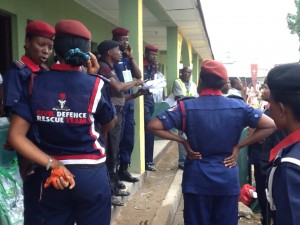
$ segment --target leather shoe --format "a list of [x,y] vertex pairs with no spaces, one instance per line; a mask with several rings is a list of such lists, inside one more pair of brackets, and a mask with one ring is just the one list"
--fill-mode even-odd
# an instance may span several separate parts
[[178,167],[179,169],[184,170],[184,164],[180,163],[179,162]]
[[133,177],[128,171],[124,171],[121,173],[119,173],[119,176],[120,180],[129,182],[134,183],[139,181],[139,179],[135,177]]
[[125,184],[119,181],[118,180],[117,187],[120,189],[125,189],[126,188]]
[[129,196],[130,194],[131,193],[127,191],[123,191],[119,189],[116,189],[114,193],[115,196]]
[[154,165],[155,164],[151,162],[147,162],[145,166],[145,169],[148,171],[156,171],[156,169]]
[[121,201],[118,197],[114,196],[112,196],[111,201],[111,205],[114,206],[124,206],[125,205],[124,202]]

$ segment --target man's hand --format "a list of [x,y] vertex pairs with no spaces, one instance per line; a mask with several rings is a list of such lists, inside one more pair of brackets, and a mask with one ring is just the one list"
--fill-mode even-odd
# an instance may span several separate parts
[[99,70],[100,66],[97,60],[97,58],[93,53],[89,52],[90,58],[90,60],[88,60],[86,66],[87,64],[87,73],[92,74],[97,74]]
[[130,45],[128,43],[128,46],[126,50],[125,51],[126,56],[127,54],[127,57],[132,58],[133,56],[133,51]]
[[145,82],[140,79],[137,79],[136,82],[135,86],[138,86],[143,84]]
[[139,89],[138,91],[131,95],[133,99],[140,97],[140,96],[145,94],[145,91],[143,89]]
[[144,95],[145,95],[146,92],[144,91],[146,90],[140,89],[135,93],[139,98],[139,96]]

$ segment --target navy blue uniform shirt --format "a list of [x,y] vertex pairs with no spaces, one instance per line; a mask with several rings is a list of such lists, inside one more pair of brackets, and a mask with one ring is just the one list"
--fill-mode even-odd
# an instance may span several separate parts
[[[186,127],[185,132],[188,140],[193,151],[199,151],[202,156],[202,160],[191,160],[187,159],[183,176],[183,193],[189,193],[205,195],[238,195],[240,191],[238,173],[238,166],[231,168],[225,167],[223,160],[232,154],[233,148],[239,141],[242,130],[247,126],[256,127],[262,113],[239,100],[215,95],[208,95],[193,99],[184,101],[186,113]],[[174,128],[182,131],[182,114],[178,105],[170,110],[161,113],[156,117],[161,120],[165,129],[168,130]]]
[[59,160],[65,164],[96,164],[104,162],[106,156],[103,141],[100,135],[100,125],[106,124],[112,120],[114,116],[114,110],[110,101],[103,96],[101,90],[104,84],[98,75],[89,75],[78,70],[69,70],[65,64],[55,64],[52,70],[48,72],[42,73],[34,78],[32,94],[24,94],[19,103],[13,108],[14,112],[26,120],[33,124],[36,130],[35,134],[39,147],[48,154]]
[[3,80],[3,101],[5,111],[8,112],[14,104],[16,104],[19,100],[22,93],[23,88],[28,89],[28,81],[30,78],[32,73],[37,73],[40,71],[46,71],[46,69],[35,64],[32,60],[25,56],[22,56],[21,60],[15,61],[11,67],[4,73]]
[[[119,81],[124,82],[125,82],[124,80],[123,71],[130,70],[132,74],[132,65],[128,56],[124,54],[123,54],[120,62],[115,63],[113,67],[119,79]],[[127,108],[130,110],[134,110],[134,99],[133,99],[126,101],[126,105],[128,104]],[[130,90],[124,91],[124,94],[132,94],[133,92],[133,88],[128,89]]]
[[[294,225],[299,224],[300,218],[300,194],[299,190],[300,182],[300,166],[289,163],[280,163],[277,168],[273,180],[273,198],[276,208],[276,221],[280,221],[280,224],[289,225]],[[291,157],[300,160],[300,144],[299,142],[283,149],[280,154],[281,158],[286,157]],[[276,159],[274,163],[276,164]]]
[[[115,63],[113,67],[119,79],[119,81],[124,82],[124,77],[122,72],[128,70],[132,71],[132,66],[129,57],[124,54],[123,54],[120,62]],[[129,94],[133,93],[133,89],[132,88],[124,92],[124,94]]]

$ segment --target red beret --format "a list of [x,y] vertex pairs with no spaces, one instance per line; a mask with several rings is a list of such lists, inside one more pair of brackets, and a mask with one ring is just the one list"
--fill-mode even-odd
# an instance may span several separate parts
[[38,36],[45,37],[51,39],[53,39],[55,35],[55,31],[54,27],[53,27],[49,24],[43,21],[33,21],[29,23],[28,24],[26,27],[26,34],[32,34]]
[[55,25],[56,35],[63,34],[71,35],[81,37],[86,39],[91,40],[91,34],[89,30],[79,21],[75,20],[61,20]]
[[112,30],[112,34],[118,36],[127,36],[129,32],[129,30],[121,27],[118,27]]
[[148,45],[145,47],[145,51],[149,51],[158,52],[159,49],[155,46],[153,45]]
[[217,61],[210,59],[208,59],[203,62],[201,66],[201,71],[205,72],[206,73],[213,74],[225,80],[228,80],[228,76],[227,71],[224,65],[221,63]]

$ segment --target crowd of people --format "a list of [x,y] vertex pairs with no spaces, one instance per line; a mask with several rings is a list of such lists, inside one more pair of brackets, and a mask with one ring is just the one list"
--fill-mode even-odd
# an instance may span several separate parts
[[[140,88],[137,92],[133,93],[133,87],[140,87],[143,83],[141,72],[133,57],[133,51],[129,43],[129,30],[119,27],[112,30],[112,40],[105,40],[98,44],[96,56],[91,51],[91,33],[81,21],[71,20],[61,20],[54,27],[43,21],[32,21],[26,26],[25,53],[19,60],[15,60],[10,68],[4,73],[3,94],[4,110],[5,114],[10,120],[10,126],[6,148],[17,151],[20,174],[23,180],[24,208],[24,224],[83,224],[110,224],[111,206],[121,206],[125,205],[118,196],[127,196],[131,193],[121,190],[126,188],[125,184],[120,181],[139,182],[138,178],[132,176],[128,170],[134,145],[134,99],[145,95],[145,127],[149,122],[154,111],[153,94],[147,90]],[[157,72],[157,56],[159,49],[153,45],[147,45],[145,49],[144,68],[145,75],[143,79],[154,80]],[[154,134],[146,132],[145,136],[146,142],[146,170],[155,171],[153,160]],[[45,63],[54,50],[56,62],[48,69]]]
[[[131,195],[122,181],[134,183],[140,181],[131,175],[128,170],[134,145],[134,99],[144,95],[145,152],[145,170],[154,172],[156,169],[153,161],[154,135],[178,142],[179,156],[178,167],[184,170],[182,185],[182,190],[184,197],[184,220],[186,225],[212,224],[217,225],[238,225],[238,198],[240,191],[237,162],[238,151],[249,144],[251,155],[257,157],[257,161],[253,161],[263,225],[296,224],[299,219],[299,195],[297,189],[299,182],[300,163],[299,142],[300,65],[295,63],[276,66],[269,73],[263,85],[261,97],[266,103],[262,111],[249,102],[241,81],[238,77],[229,78],[225,66],[220,62],[210,59],[202,63],[198,85],[191,80],[192,69],[185,65],[179,72],[179,78],[172,83],[172,92],[178,105],[153,117],[156,99],[162,96],[140,87],[135,93],[133,87],[139,87],[149,80],[159,79],[162,75],[158,70],[158,48],[153,45],[145,46],[143,69],[142,73],[133,57],[133,50],[129,42],[129,30],[121,27],[112,30],[112,39],[103,41],[98,44],[96,55],[91,52],[91,33],[84,24],[76,20],[60,20],[54,27],[43,21],[32,21],[27,25],[24,47],[26,53],[3,74],[3,98],[5,115],[11,120],[6,147],[17,151],[20,174],[23,180],[24,204],[24,225],[37,225],[41,224],[56,225],[74,224],[83,225],[110,224],[111,214],[111,206],[125,206],[119,197]],[[49,69],[44,65],[54,49],[57,60]],[[247,127],[251,128],[247,138],[239,142],[242,130]],[[264,191],[266,187],[270,191],[267,196]],[[174,128],[178,129],[178,133],[170,132]]]

